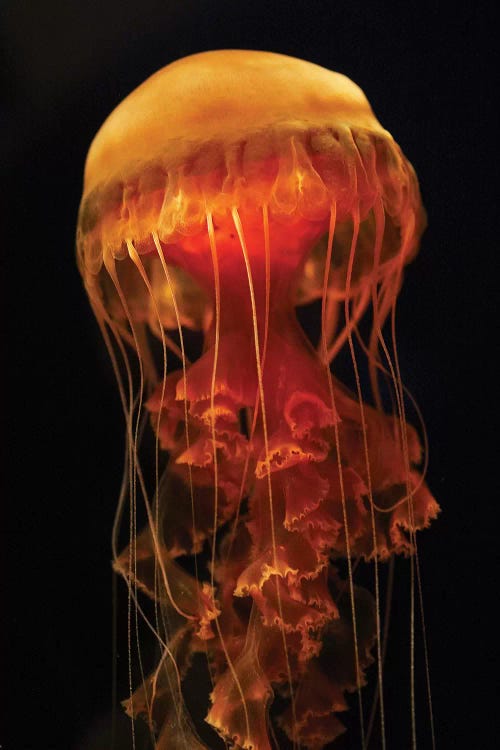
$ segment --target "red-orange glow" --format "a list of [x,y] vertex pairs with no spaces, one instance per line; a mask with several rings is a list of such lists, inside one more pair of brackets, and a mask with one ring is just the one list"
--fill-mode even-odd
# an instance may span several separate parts
[[[346,77],[296,59],[264,52],[224,51],[195,55],[161,69],[121,103],[104,124],[89,150],[78,228],[78,262],[90,300],[108,345],[118,381],[126,420],[128,494],[120,499],[114,536],[115,568],[126,580],[134,603],[145,593],[155,607],[138,612],[158,639],[162,660],[125,703],[129,715],[147,719],[159,750],[204,748],[182,698],[182,683],[197,654],[203,654],[211,683],[207,722],[235,747],[258,750],[292,746],[320,750],[341,734],[349,694],[356,694],[361,745],[369,742],[362,692],[367,667],[376,659],[382,744],[385,736],[379,566],[397,555],[414,556],[417,530],[427,527],[439,510],[422,477],[422,450],[417,432],[407,422],[394,333],[394,311],[404,266],[415,256],[425,221],[415,173],[388,132],[380,126],[361,90]],[[297,321],[296,307],[317,300],[321,305],[315,350]],[[147,412],[155,439],[153,477],[144,475],[140,441],[141,417]],[[336,357],[343,350],[350,354],[353,393],[335,377]],[[355,559],[369,562],[373,571],[373,593],[353,582]],[[130,544],[120,553],[117,540],[127,500],[130,510]],[[190,329],[203,335],[202,353],[191,362],[185,338]],[[394,413],[384,412],[380,376],[390,382]],[[364,342],[359,323],[368,310],[372,326]],[[362,366],[371,384],[371,404],[367,397]],[[136,530],[137,514],[147,522],[144,530]],[[393,325],[387,336],[382,327],[390,316]]]

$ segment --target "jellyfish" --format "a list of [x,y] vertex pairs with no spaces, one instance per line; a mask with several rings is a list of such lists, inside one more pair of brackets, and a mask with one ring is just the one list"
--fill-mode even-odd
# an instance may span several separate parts
[[[345,76],[301,60],[275,53],[228,50],[195,54],[168,65],[144,82],[114,110],[95,137],[87,157],[77,233],[78,265],[115,372],[125,419],[126,447],[124,479],[113,530],[113,566],[128,584],[129,648],[140,663],[138,684],[131,674],[126,713],[146,720],[156,750],[203,750],[220,742],[245,750],[329,747],[343,732],[348,707],[359,714],[359,747],[368,747],[373,726],[363,699],[368,669],[374,674],[380,746],[385,748],[384,657],[381,570],[399,555],[410,559],[413,583],[418,572],[416,532],[434,520],[439,509],[425,482],[425,455],[418,432],[407,419],[409,396],[402,383],[395,336],[396,302],[405,267],[415,256],[426,221],[415,172],[389,133],[378,123],[363,92]],[[212,745],[193,720],[186,683],[201,663],[207,677],[206,722],[214,731]],[[149,668],[141,654],[139,634],[147,631],[157,642],[158,661]],[[357,581],[359,565],[369,570],[370,585]],[[415,710],[412,695],[411,744],[416,747]],[[299,324],[300,309],[309,311],[313,323]]]

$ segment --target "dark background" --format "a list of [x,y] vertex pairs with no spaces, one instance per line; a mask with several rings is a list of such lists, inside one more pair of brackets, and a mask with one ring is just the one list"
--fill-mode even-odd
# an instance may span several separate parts
[[[111,619],[110,531],[121,473],[123,445],[122,418],[110,366],[74,263],[74,235],[85,153],[100,124],[121,99],[155,70],[186,54],[221,47],[267,49],[305,58],[348,75],[363,88],[382,124],[392,132],[417,170],[429,219],[420,255],[407,273],[399,309],[399,341],[404,378],[424,411],[431,447],[429,483],[444,509],[440,519],[421,538],[424,591],[439,749],[493,747],[499,731],[495,695],[498,624],[492,608],[499,595],[495,566],[499,535],[496,385],[487,381],[496,342],[492,324],[497,308],[496,275],[499,269],[493,232],[493,216],[498,200],[498,118],[492,115],[499,84],[494,82],[493,3],[464,3],[446,11],[445,4],[350,2],[225,2],[221,0],[79,2],[4,0],[1,6],[1,54],[0,153],[3,178],[1,244],[3,321],[10,337],[4,349],[6,429],[2,528],[6,593],[1,599],[8,669],[2,673],[5,693],[0,705],[3,750],[97,748],[99,725],[109,713],[111,700]],[[407,695],[407,683],[396,687]]]

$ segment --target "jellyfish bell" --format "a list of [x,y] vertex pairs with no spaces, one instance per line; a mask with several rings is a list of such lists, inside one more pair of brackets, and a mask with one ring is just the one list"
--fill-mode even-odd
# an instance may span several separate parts
[[[417,530],[428,525],[439,511],[418,468],[423,456],[416,431],[407,423],[395,341],[387,343],[381,327],[394,309],[404,267],[416,254],[425,218],[415,173],[390,134],[379,125],[362,91],[346,77],[307,62],[274,53],[230,50],[202,53],[174,62],[148,79],[114,110],[94,139],[87,158],[77,234],[78,266],[114,363],[126,416],[131,540],[124,553],[115,549],[115,567],[126,579],[134,602],[141,592],[155,602],[155,615],[150,623],[162,650],[160,664],[127,701],[128,713],[146,718],[157,748],[204,747],[185,707],[182,684],[196,653],[204,653],[211,682],[208,723],[227,741],[245,749],[266,750],[280,741],[311,748],[323,748],[344,730],[340,717],[350,692],[358,695],[362,747],[367,739],[361,692],[367,666],[377,657],[381,731],[384,736],[379,563],[400,554],[415,557]],[[150,489],[141,466],[139,424],[146,409],[156,438],[154,482]],[[297,322],[296,306],[320,300],[319,345],[316,351]],[[334,377],[336,355],[344,346],[350,351],[355,385],[353,394]],[[372,561],[375,596],[353,582],[353,559]],[[193,362],[188,361],[184,339],[188,328],[203,333],[203,353]],[[360,347],[366,352],[374,405],[364,399],[358,361]],[[380,373],[393,383],[394,414],[384,413],[379,386]],[[359,321],[369,308],[372,324],[367,343],[360,342]],[[146,529],[136,533],[136,506],[145,508]],[[130,347],[139,361],[139,384],[132,377]],[[194,559],[195,575],[183,562]],[[125,509],[121,498],[116,527]]]
[[[197,234],[204,234],[207,247],[206,213],[218,216],[230,235],[234,233],[230,217],[223,221],[234,207],[262,226],[262,206],[266,206],[273,221],[273,243],[282,260],[291,254],[291,237],[309,252],[312,238],[325,233],[333,201],[338,225],[350,220],[355,209],[363,223],[379,198],[383,198],[388,241],[381,244],[381,265],[399,250],[405,263],[415,251],[424,221],[415,174],[387,131],[380,126],[361,90],[346,77],[306,62],[275,54],[232,50],[194,55],[174,63],[159,71],[126,98],[107,119],[91,146],[87,160],[79,227],[80,267],[90,283],[106,257],[127,258],[127,240],[133,240],[139,253],[156,253],[151,238],[152,228],[157,231],[161,241],[177,248],[184,258],[202,255]],[[315,272],[310,267],[303,284],[296,291],[311,297],[320,293],[323,277],[314,289]],[[354,278],[370,273],[372,263],[358,251],[354,259]],[[403,248],[393,239],[412,219],[416,223]],[[257,252],[263,241],[248,242],[249,251]],[[227,237],[218,243],[221,254],[227,247]],[[345,266],[348,253],[345,238],[342,244]],[[343,284],[333,272],[331,283]],[[321,264],[316,256],[310,262]],[[286,252],[278,252],[282,243]]]

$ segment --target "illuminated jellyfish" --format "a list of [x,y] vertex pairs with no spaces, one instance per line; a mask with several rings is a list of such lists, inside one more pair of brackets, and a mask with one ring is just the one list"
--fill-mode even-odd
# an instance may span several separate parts
[[[380,126],[361,90],[346,77],[300,60],[266,52],[222,51],[199,54],[177,61],[152,76],[117,107],[97,134],[88,154],[78,228],[78,262],[90,300],[111,355],[125,413],[127,443],[126,480],[119,504],[113,538],[114,568],[126,579],[134,608],[131,626],[153,631],[159,644],[160,661],[151,674],[144,674],[125,705],[128,714],[147,720],[156,749],[195,750],[205,746],[186,707],[183,682],[197,660],[203,659],[210,683],[206,721],[231,745],[249,750],[283,747],[322,749],[341,734],[349,693],[359,715],[360,748],[369,742],[362,690],[368,665],[375,662],[382,745],[385,734],[380,565],[398,555],[410,556],[415,577],[416,530],[426,527],[439,511],[418,468],[423,459],[419,438],[404,416],[408,399],[401,382],[394,331],[395,305],[405,265],[415,256],[425,220],[415,173],[388,132]],[[319,323],[308,339],[298,322],[296,307],[316,302]],[[352,392],[335,377],[336,363],[348,353]],[[353,582],[358,561],[371,570],[372,591]],[[131,537],[123,552],[117,548],[122,526]],[[194,331],[201,332],[202,348],[192,356]],[[154,438],[147,440],[147,414]],[[416,745],[414,709],[411,741]]]

